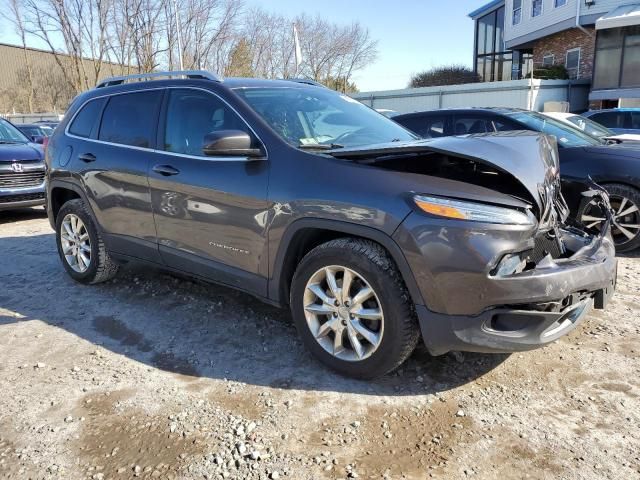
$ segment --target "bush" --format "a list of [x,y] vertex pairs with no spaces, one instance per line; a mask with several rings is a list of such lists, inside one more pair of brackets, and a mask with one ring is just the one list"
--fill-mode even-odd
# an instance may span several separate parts
[[449,66],[444,66],[436,67],[426,71],[413,75],[410,82],[409,87],[413,88],[434,86],[451,85],[471,83],[475,83],[480,81],[479,76],[466,66],[458,65],[453,65]]
[[534,78],[541,79],[563,79],[561,80],[569,79],[568,73],[566,69],[563,65],[555,65],[547,67],[542,67],[534,69],[533,74]]

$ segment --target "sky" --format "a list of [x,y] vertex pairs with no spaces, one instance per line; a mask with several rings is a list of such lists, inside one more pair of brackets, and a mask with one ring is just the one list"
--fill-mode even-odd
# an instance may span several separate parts
[[462,64],[471,67],[473,62],[473,39],[474,25],[468,14],[490,0],[245,0],[248,5],[259,5],[269,10],[293,16],[303,12],[312,15],[318,14],[327,19],[339,23],[348,24],[355,20],[369,28],[372,38],[378,40],[378,57],[375,62],[355,75],[355,82],[360,91],[384,90],[406,88],[413,74],[429,68],[446,64]]
[[[271,11],[293,17],[298,14],[319,15],[331,21],[341,24],[349,24],[355,20],[369,28],[372,38],[378,40],[378,57],[376,61],[355,75],[354,80],[360,91],[384,90],[405,88],[413,74],[439,65],[462,64],[471,67],[473,58],[473,22],[467,14],[485,4],[489,0],[244,0],[247,6],[257,5]],[[0,16],[0,43],[18,44],[19,40],[11,28]],[[38,48],[42,45],[30,45]]]

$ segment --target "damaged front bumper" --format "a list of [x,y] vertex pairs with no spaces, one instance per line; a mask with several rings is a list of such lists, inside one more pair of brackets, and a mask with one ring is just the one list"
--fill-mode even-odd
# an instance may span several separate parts
[[[415,249],[408,259],[427,305],[416,305],[423,339],[431,354],[440,355],[452,350],[482,352],[510,352],[534,349],[553,341],[574,329],[592,308],[603,309],[615,290],[617,268],[614,245],[609,234],[588,236],[579,230],[568,227],[555,230],[564,253],[549,254],[552,242],[536,238],[536,232],[510,227],[485,225],[483,229],[453,222],[434,230],[433,226],[425,225],[425,218],[414,218],[410,216],[397,234],[396,240],[406,245],[410,238]],[[511,261],[515,255],[522,261]]]

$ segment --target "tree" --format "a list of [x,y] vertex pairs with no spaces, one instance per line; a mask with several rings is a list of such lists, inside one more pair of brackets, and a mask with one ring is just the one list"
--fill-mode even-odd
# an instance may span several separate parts
[[245,38],[241,38],[231,52],[228,66],[225,72],[225,76],[240,77],[251,77],[255,76],[252,65],[252,59],[253,57],[250,45]]
[[472,83],[480,82],[479,76],[466,66],[458,65],[453,65],[449,66],[441,66],[413,75],[409,84],[410,88],[450,85]]

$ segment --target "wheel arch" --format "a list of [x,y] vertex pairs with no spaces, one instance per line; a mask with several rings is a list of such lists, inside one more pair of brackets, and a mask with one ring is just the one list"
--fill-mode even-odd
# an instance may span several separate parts
[[269,298],[280,305],[288,305],[291,283],[296,268],[302,258],[311,250],[321,244],[334,239],[348,236],[372,241],[382,246],[388,253],[394,261],[400,272],[414,303],[418,305],[423,305],[424,301],[408,263],[399,246],[389,235],[373,228],[341,221],[305,218],[294,221],[286,230],[281,240],[275,259],[273,273],[270,277],[268,288]]
[[80,187],[74,183],[60,180],[54,180],[50,182],[48,190],[48,215],[51,226],[55,229],[56,221],[58,213],[63,205],[67,202],[74,199],[81,199],[84,203],[97,228],[100,229],[100,225],[97,221],[86,195]]

